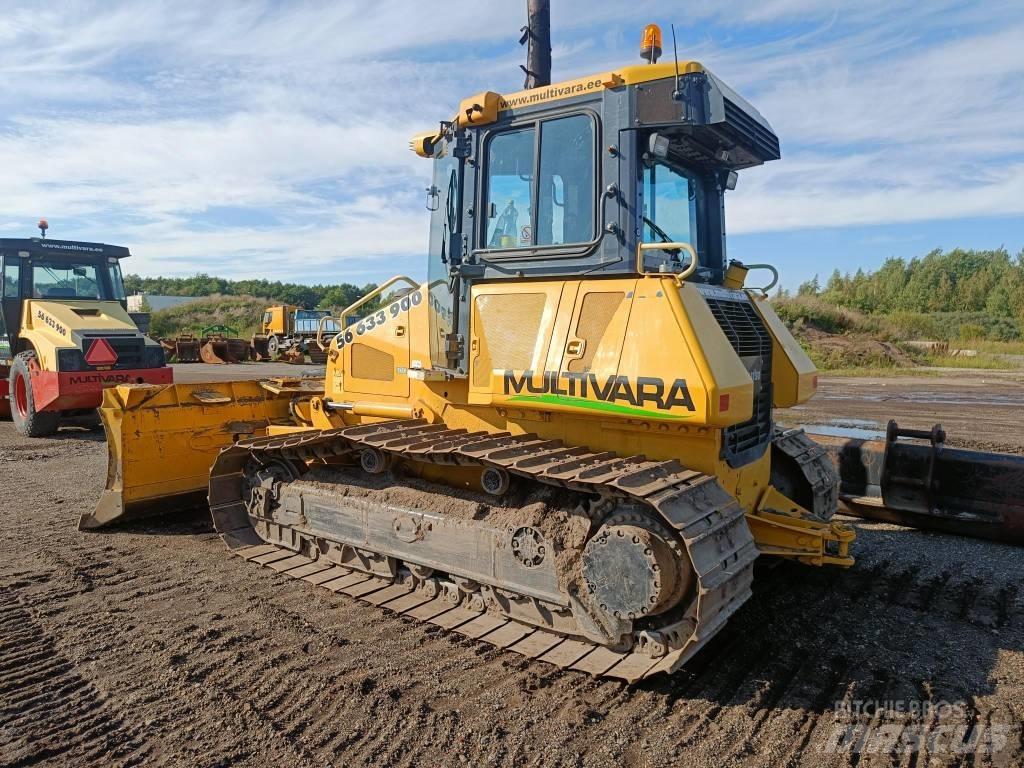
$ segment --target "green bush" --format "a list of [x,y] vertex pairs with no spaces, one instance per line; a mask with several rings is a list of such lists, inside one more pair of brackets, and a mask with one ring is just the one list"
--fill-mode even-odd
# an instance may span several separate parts
[[259,325],[263,311],[270,303],[267,299],[245,296],[213,296],[155,312],[151,316],[150,335],[154,337],[170,337],[189,332],[199,335],[204,328],[215,325],[222,325],[234,329],[241,338],[249,338]]
[[885,318],[869,315],[829,303],[820,298],[807,295],[799,295],[795,297],[776,298],[772,300],[772,306],[781,319],[794,329],[809,327],[833,334],[854,333],[862,333],[875,335],[885,338],[890,338],[893,332]]

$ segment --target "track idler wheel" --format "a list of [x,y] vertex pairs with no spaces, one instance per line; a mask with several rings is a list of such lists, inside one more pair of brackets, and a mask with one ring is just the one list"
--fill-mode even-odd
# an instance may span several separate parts
[[584,582],[594,604],[615,618],[634,620],[663,612],[675,606],[693,586],[693,570],[681,545],[664,526],[640,513],[622,513],[611,516],[587,544],[582,555]]
[[494,467],[486,467],[481,474],[481,485],[484,491],[493,496],[502,496],[509,490],[510,484],[510,478],[508,473],[504,470]]
[[376,475],[382,474],[388,470],[390,465],[390,458],[377,449],[371,448],[366,448],[361,451],[359,455],[360,466],[367,474]]

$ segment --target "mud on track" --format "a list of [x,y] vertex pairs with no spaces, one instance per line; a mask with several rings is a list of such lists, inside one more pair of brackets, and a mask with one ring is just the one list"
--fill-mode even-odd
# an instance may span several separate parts
[[[96,436],[63,432],[60,439],[25,441],[0,422],[0,483],[5,490],[0,545],[0,766],[54,765],[239,766],[395,765],[726,766],[1021,765],[1024,761],[1020,725],[1024,712],[1024,559],[1020,549],[861,524],[857,568],[847,572],[785,566],[759,571],[754,598],[685,672],[632,687],[534,663],[229,558],[203,515],[85,535],[74,528],[78,515],[95,501],[105,472],[105,446]],[[834,746],[848,719],[835,709],[859,701],[958,703],[943,712],[859,714],[857,724],[894,726],[897,736],[947,724],[1004,730],[1007,744],[989,757],[984,743],[941,741],[938,753],[857,752]]]

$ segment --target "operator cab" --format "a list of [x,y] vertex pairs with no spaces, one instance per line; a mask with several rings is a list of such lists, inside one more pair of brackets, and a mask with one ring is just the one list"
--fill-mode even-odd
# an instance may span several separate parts
[[22,316],[22,305],[25,300],[40,299],[55,301],[68,300],[116,301],[126,308],[126,295],[119,261],[131,255],[127,248],[98,243],[56,240],[40,238],[0,238],[0,276],[2,280],[2,293],[0,317],[0,359],[10,359],[14,354]]
[[427,207],[431,212],[429,278],[431,290],[432,365],[457,373],[465,372],[464,330],[468,327],[468,284],[504,280],[619,277],[656,273],[682,273],[692,282],[721,286],[727,267],[724,214],[724,193],[736,187],[737,171],[780,158],[778,138],[757,110],[696,61],[628,66],[626,68],[507,95],[486,92],[463,101],[457,115],[434,132],[414,137],[412,147],[419,155],[434,159],[433,184],[428,188]]

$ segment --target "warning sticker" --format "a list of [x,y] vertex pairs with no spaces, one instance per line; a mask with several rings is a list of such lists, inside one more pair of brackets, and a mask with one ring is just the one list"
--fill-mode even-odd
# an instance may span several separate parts
[[521,227],[520,238],[520,243],[523,244],[527,244],[527,245],[532,243],[532,227],[529,225],[525,225]]

